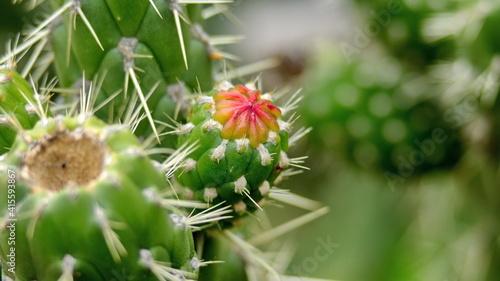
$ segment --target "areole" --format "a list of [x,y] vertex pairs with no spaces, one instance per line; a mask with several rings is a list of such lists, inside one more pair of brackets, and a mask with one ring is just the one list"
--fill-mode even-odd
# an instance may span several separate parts
[[108,149],[95,133],[88,131],[66,131],[64,132],[57,132],[31,144],[29,149],[25,154],[21,173],[26,180],[30,181],[35,189],[58,191],[68,187],[77,186],[81,187],[86,186],[98,178],[105,168],[105,160],[109,154]]

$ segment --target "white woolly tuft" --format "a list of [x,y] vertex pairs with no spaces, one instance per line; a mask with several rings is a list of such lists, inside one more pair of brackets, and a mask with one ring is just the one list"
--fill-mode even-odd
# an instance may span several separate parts
[[234,85],[229,82],[230,81],[225,80],[223,81],[222,81],[216,85],[215,89],[219,91],[226,91],[234,87]]
[[186,124],[179,126],[177,134],[180,135],[184,135],[190,133],[195,126],[193,123],[186,123]]
[[245,177],[243,176],[242,176],[239,178],[234,182],[235,186],[235,192],[240,194],[246,191],[247,191],[246,184],[247,186],[247,181]]
[[233,207],[236,213],[241,213],[245,212],[247,207],[245,203],[242,201],[240,201],[236,203],[233,206]]
[[214,129],[218,129],[222,130],[223,127],[222,124],[221,124],[213,119],[209,119],[202,125],[202,129],[206,131],[210,131]]
[[266,196],[270,193],[271,189],[270,183],[268,181],[264,181],[259,187],[259,190],[262,196]]
[[278,134],[277,133],[273,131],[269,131],[268,138],[268,140],[266,140],[274,145],[278,144],[277,143]]
[[289,133],[292,131],[291,126],[291,124],[280,119],[278,119],[278,123],[280,130],[285,131]]
[[267,149],[267,148],[264,147],[263,144],[259,144],[259,145],[257,148],[258,151],[260,155],[261,161],[261,165],[264,166],[270,165],[273,159],[272,159],[271,155]]
[[246,151],[248,149],[250,141],[248,138],[240,138],[242,139],[237,139],[235,140],[237,147],[237,151],[240,152]]
[[204,197],[206,201],[210,202],[218,196],[217,189],[213,187],[208,187],[204,189]]
[[196,168],[197,161],[191,158],[187,158],[189,159],[186,159],[184,165],[183,165],[185,173],[186,172],[188,172]]
[[211,159],[216,161],[219,163],[220,160],[225,157],[226,148],[228,141],[229,140],[223,140],[220,145],[216,148],[211,156]]

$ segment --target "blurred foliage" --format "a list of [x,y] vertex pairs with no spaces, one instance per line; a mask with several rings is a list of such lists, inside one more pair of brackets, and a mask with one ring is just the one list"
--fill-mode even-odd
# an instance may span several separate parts
[[304,99],[301,112],[303,123],[314,128],[309,140],[315,144],[316,152],[325,154],[329,162],[333,157],[343,156],[353,163],[388,173],[387,175],[403,174],[407,175],[420,174],[435,169],[452,167],[460,158],[462,145],[457,133],[452,127],[450,123],[443,120],[443,114],[435,98],[438,93],[436,88],[429,82],[427,77],[408,70],[395,58],[384,54],[374,47],[349,62],[334,45],[328,44],[316,50],[310,66],[303,80],[304,90]]
[[458,1],[438,1],[416,0],[356,0],[356,10],[365,21],[364,30],[365,33],[376,36],[386,47],[389,52],[403,61],[407,63],[415,69],[424,70],[436,59],[449,59],[454,50],[454,42],[448,38],[441,38],[443,39],[431,43],[426,37],[423,30],[427,18],[434,14],[454,10],[459,6]]
[[[500,3],[493,1],[422,1],[418,0],[380,1],[357,0],[353,3],[354,11],[353,18],[360,17],[359,23],[353,29],[352,38],[319,38],[310,50],[305,71],[297,83],[304,88],[300,123],[314,128],[302,148],[310,154],[308,164],[312,169],[293,183],[291,189],[309,195],[331,206],[332,212],[310,227],[301,231],[301,246],[289,268],[290,274],[300,269],[309,276],[339,280],[431,280],[444,281],[467,280],[500,280],[500,98],[498,93],[500,84],[499,35]],[[325,260],[314,254],[320,239],[328,237],[339,246]],[[415,171],[401,170],[401,158],[409,160],[413,151],[425,151],[422,164],[414,165]],[[379,23],[379,32],[364,33],[369,42],[361,47],[354,45],[358,30],[369,26],[371,22]],[[423,140],[433,140],[432,131],[441,128],[448,139],[441,143],[423,145]],[[390,14],[390,23],[381,22],[389,5],[401,5],[399,12]],[[356,48],[354,52],[346,53],[345,42]],[[387,171],[392,171],[396,177],[387,177]]]

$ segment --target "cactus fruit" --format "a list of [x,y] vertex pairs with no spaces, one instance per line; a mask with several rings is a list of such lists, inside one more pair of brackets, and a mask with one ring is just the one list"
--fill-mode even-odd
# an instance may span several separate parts
[[[250,84],[234,86],[228,82],[222,82],[209,95],[198,97],[186,124],[182,125],[178,131],[180,135],[179,139],[180,143],[197,143],[199,148],[188,156],[182,168],[177,171],[176,178],[179,184],[183,187],[187,198],[215,204],[224,202],[223,206],[232,205],[234,209],[232,215],[234,220],[261,207],[279,175],[281,171],[290,165],[291,161],[287,155],[291,125],[280,118],[283,113],[289,113],[285,107],[281,109],[273,104],[271,94],[263,94]],[[229,220],[225,222],[230,224]]]
[[461,144],[450,123],[446,122],[439,108],[429,97],[435,90],[424,76],[406,71],[397,61],[387,56],[378,54],[375,60],[373,54],[361,56],[349,64],[331,45],[320,50],[315,61],[311,66],[307,78],[311,81],[305,96],[302,114],[306,123],[315,127],[311,137],[317,142],[335,151],[337,155],[342,155],[359,166],[379,169],[402,178],[434,169],[452,167],[461,155]]
[[138,280],[181,280],[195,278],[196,260],[191,229],[178,221],[182,214],[171,206],[167,208],[157,203],[155,196],[168,188],[166,179],[145,154],[137,138],[127,129],[122,126],[109,126],[94,117],[59,117],[42,120],[31,130],[21,132],[2,165],[1,182],[8,183],[8,188],[2,188],[0,203],[3,221],[0,236],[1,264],[5,274],[15,280],[113,280],[117,274],[125,274]]
[[27,81],[18,74],[15,70],[7,68],[0,68],[0,146],[0,155],[6,153],[10,148],[15,138],[17,130],[16,126],[26,129],[32,128],[38,119],[38,115],[34,113],[34,108],[29,108],[35,101],[33,92]]

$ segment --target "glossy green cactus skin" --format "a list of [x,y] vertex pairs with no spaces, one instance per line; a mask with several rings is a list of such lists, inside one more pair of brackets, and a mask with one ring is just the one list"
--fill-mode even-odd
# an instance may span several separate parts
[[325,155],[328,159],[340,157],[346,159],[350,163],[404,178],[431,170],[453,166],[460,158],[462,147],[458,134],[439,107],[431,98],[433,91],[437,91],[428,81],[426,77],[406,70],[398,61],[384,54],[372,54],[359,56],[356,60],[349,63],[334,47],[329,45],[319,51],[308,71],[307,78],[310,84],[306,89],[301,115],[307,124],[315,128],[311,133],[311,141],[315,143],[315,147],[321,149],[325,148],[334,153]]
[[223,263],[217,264],[200,268],[200,277],[199,281],[224,280],[234,280],[247,281],[248,279],[245,269],[246,263],[233,248],[231,244],[227,239],[216,234],[208,232],[206,235],[203,247],[203,251],[204,259],[207,260],[217,259],[226,261]]
[[[81,0],[75,1],[53,0],[49,2],[54,10],[73,4],[63,15],[60,24],[52,28],[51,40],[55,57],[55,65],[62,87],[71,88],[78,84],[84,75],[87,80],[105,78],[96,103],[99,104],[118,91],[123,90],[110,103],[97,112],[97,116],[111,122],[117,122],[137,88],[131,76],[136,76],[144,96],[153,89],[155,90],[146,102],[152,114],[152,119],[168,122],[168,116],[173,117],[176,104],[175,98],[167,90],[168,85],[181,83],[189,89],[209,90],[213,84],[211,54],[206,48],[208,43],[195,31],[202,31],[201,5],[180,5],[175,1],[149,0],[117,1],[93,0]],[[151,125],[145,119],[136,131],[139,136],[147,136],[151,131]],[[190,24],[186,24],[183,20],[179,18],[179,25],[183,33],[179,34],[174,12],[189,20]],[[94,35],[77,9],[80,9],[95,33]],[[67,43],[70,42],[70,51]],[[134,75],[129,72],[134,71]]]
[[[176,174],[176,179],[183,188],[187,197],[214,204],[224,202],[222,206],[232,205],[233,211],[230,215],[234,218],[220,222],[221,226],[229,226],[235,220],[259,208],[263,203],[280,172],[288,166],[289,162],[287,154],[288,143],[289,124],[278,119],[279,109],[273,105],[271,101],[262,98],[260,91],[251,89],[241,85],[234,86],[222,83],[207,96],[200,96],[194,105],[187,124],[182,126],[179,131],[181,135],[179,139],[181,143],[198,143],[198,149],[189,155],[183,167]],[[252,103],[252,94],[242,97],[244,92],[255,94],[255,101]],[[255,108],[264,108],[265,114]],[[261,119],[254,116],[263,114]]]
[[19,75],[14,69],[0,69],[0,151],[0,155],[8,152],[15,138],[17,130],[14,122],[16,123],[24,129],[32,128],[39,118],[37,114],[28,111],[29,104],[28,99],[34,104],[34,95],[33,91],[26,80]]
[[[166,268],[169,274],[179,277],[196,278],[193,267],[194,249],[191,230],[173,218],[182,214],[164,208],[154,199],[156,194],[169,188],[164,176],[143,153],[140,143],[132,133],[122,127],[110,127],[94,117],[87,118],[59,117],[41,121],[31,130],[26,131],[16,139],[14,146],[1,167],[0,182],[9,184],[1,188],[0,201],[2,223],[0,234],[0,261],[4,274],[15,280],[113,280],[121,276],[135,280],[165,280],[168,274],[158,272],[158,267]],[[15,230],[15,239],[10,238]],[[168,266],[159,264],[164,261]]]

